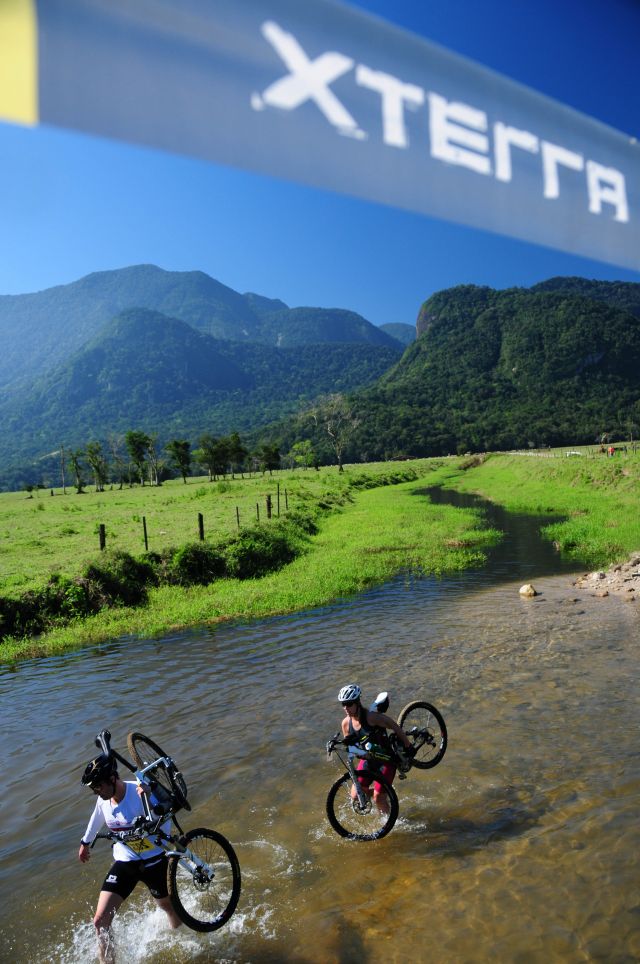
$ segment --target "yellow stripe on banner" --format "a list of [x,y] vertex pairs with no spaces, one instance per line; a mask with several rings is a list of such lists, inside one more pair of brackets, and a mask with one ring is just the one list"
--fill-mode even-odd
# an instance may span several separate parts
[[0,0],[0,120],[35,125],[38,121],[37,82],[37,19],[34,0]]

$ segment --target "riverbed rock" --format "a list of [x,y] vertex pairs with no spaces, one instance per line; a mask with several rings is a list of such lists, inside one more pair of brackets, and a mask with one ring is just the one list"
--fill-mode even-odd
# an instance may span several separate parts
[[577,587],[590,590],[592,595],[605,598],[610,594],[623,596],[630,601],[635,601],[640,593],[640,556],[636,551],[626,563],[615,563],[608,572],[598,571],[588,573],[578,578],[573,584]]
[[524,584],[519,590],[519,595],[526,597],[534,597],[540,594],[538,592],[532,584]]

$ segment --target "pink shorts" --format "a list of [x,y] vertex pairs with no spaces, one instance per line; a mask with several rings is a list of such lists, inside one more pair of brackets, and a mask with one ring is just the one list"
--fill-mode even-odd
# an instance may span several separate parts
[[[396,773],[396,767],[389,763],[385,763],[380,769],[381,774],[388,784],[392,784]],[[369,787],[374,775],[369,773],[358,778],[360,783],[365,787]],[[382,793],[384,788],[378,781],[374,781],[373,788],[375,793]],[[365,769],[368,761],[360,760],[357,767],[358,771]]]

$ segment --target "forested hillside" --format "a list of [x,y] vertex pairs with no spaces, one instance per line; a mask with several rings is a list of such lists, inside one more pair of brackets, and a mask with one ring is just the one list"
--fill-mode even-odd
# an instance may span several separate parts
[[[640,427],[640,323],[635,313],[640,307],[640,285],[592,282],[581,279],[556,279],[534,288],[497,291],[487,287],[464,286],[439,292],[423,303],[417,320],[418,339],[376,384],[354,395],[350,401],[354,424],[346,447],[345,458],[390,458],[405,455],[428,455],[593,441],[605,431],[618,438],[636,436]],[[284,441],[305,432],[328,453],[327,441],[312,424],[301,422],[281,426]]]
[[[636,437],[640,431],[640,285],[557,277],[527,289],[498,290],[470,285],[439,291],[422,304],[416,321],[417,338],[402,352],[400,341],[352,312],[340,309],[289,308],[281,301],[254,294],[238,295],[202,273],[174,274],[146,266],[87,277],[76,285],[96,294],[80,347],[55,362],[55,351],[48,352],[47,370],[24,385],[6,389],[0,402],[0,483],[10,487],[38,476],[41,458],[65,445],[78,447],[135,429],[156,435],[160,446],[177,437],[195,446],[203,433],[242,432],[249,448],[269,443],[287,454],[297,442],[310,441],[315,461],[366,460],[591,442],[605,433],[614,438]],[[133,306],[102,322],[91,335],[101,311],[124,299],[123,289],[178,308],[178,316]],[[59,312],[69,291],[69,287],[51,290]],[[317,401],[328,394],[334,397],[330,413]],[[235,332],[234,338],[213,337],[210,329],[221,330]],[[62,314],[54,315],[63,340]]]
[[283,348],[215,339],[179,320],[145,309],[130,309],[110,321],[100,333],[70,359],[35,381],[33,385],[4,396],[0,402],[0,485],[11,487],[40,478],[39,459],[62,446],[81,449],[91,440],[103,441],[137,427],[157,435],[161,445],[175,436],[195,440],[204,433],[228,434],[230,430],[247,431],[297,411],[325,392],[349,392],[374,381],[401,356],[400,345],[330,343]]

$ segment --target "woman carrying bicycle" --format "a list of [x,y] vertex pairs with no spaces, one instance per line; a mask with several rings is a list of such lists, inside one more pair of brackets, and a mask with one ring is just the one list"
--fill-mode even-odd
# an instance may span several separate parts
[[[361,702],[361,687],[352,683],[341,688],[337,697],[346,712],[341,725],[344,739],[355,744],[376,743],[386,745],[386,730],[390,729],[395,733],[405,748],[409,760],[414,754],[412,743],[395,720],[383,713],[366,709]],[[379,810],[385,814],[389,812],[389,802],[381,784],[373,779],[373,775],[365,773],[358,779],[363,788],[369,795],[373,792],[373,799]],[[381,765],[380,774],[391,785],[396,773],[396,766],[391,762]],[[366,771],[367,765],[366,760],[360,760],[357,769]],[[355,787],[352,786],[351,795],[354,800],[357,796]],[[373,789],[370,788],[373,780]]]
[[[114,862],[102,885],[93,922],[97,933],[101,961],[110,962],[114,960],[113,944],[110,933],[110,927],[115,913],[140,880],[144,882],[159,906],[167,914],[171,928],[179,928],[181,921],[172,906],[167,887],[167,857],[162,849],[153,845],[146,837],[138,843],[135,851],[136,843],[125,844],[118,840],[113,847]],[[81,782],[97,795],[95,807],[81,841],[78,856],[82,864],[90,859],[90,848],[98,833],[105,824],[109,830],[119,831],[129,829],[144,812],[141,795],[150,791],[145,785],[130,781],[124,782],[119,777],[115,760],[107,754],[101,754],[87,765]],[[151,807],[158,802],[150,795]],[[168,830],[168,822],[162,829]],[[156,817],[166,811],[160,810]]]

